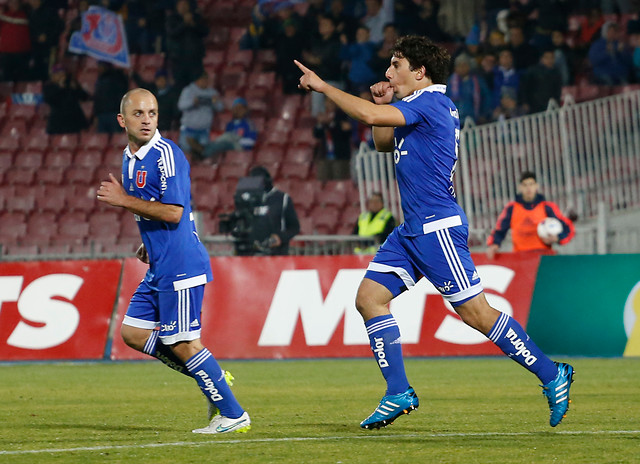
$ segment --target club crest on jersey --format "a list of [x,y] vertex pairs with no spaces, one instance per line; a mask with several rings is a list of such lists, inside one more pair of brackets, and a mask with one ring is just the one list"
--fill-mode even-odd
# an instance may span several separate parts
[[136,186],[139,188],[144,188],[146,185],[147,171],[143,170],[138,170],[136,173]]

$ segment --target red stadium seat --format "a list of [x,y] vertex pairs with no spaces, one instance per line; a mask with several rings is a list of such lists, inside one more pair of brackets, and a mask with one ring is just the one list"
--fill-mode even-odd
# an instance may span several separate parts
[[20,143],[20,137],[0,136],[0,152],[8,152],[13,154],[17,152],[20,148],[21,144]]
[[89,234],[91,239],[102,244],[108,243],[111,244],[116,243],[120,232],[120,217],[116,211],[110,210],[112,211],[96,212],[90,215],[89,222]]
[[12,167],[5,172],[5,183],[12,185],[33,185],[35,180],[35,174],[36,170],[31,168],[26,168]]
[[280,166],[280,176],[286,179],[295,178],[304,180],[309,178],[311,171],[311,167],[310,163],[303,163],[283,162]]
[[218,173],[220,179],[227,180],[233,180],[237,181],[241,177],[247,176],[248,166],[245,165],[229,163],[229,164],[225,163],[220,166]]
[[0,243],[4,245],[9,244],[17,244],[18,238],[24,236],[26,233],[26,218],[24,213],[16,212],[5,212],[0,215]]
[[216,178],[219,165],[215,164],[201,163],[191,165],[191,178],[193,184],[198,183],[198,184],[202,183],[207,184],[213,182]]
[[98,205],[97,194],[97,186],[81,185],[76,187],[75,194],[66,197],[66,203],[68,211],[86,213],[93,210]]
[[141,54],[137,56],[137,61],[135,65],[135,70],[141,70],[147,68],[152,68],[156,71],[164,67],[165,58],[164,54]]
[[25,120],[29,124],[32,119],[36,116],[36,106],[30,105],[17,104],[11,106],[8,113],[8,117],[13,121],[18,120]]
[[283,147],[277,146],[272,146],[268,145],[262,147],[258,149],[256,154],[255,161],[256,164],[273,163],[278,163],[283,161],[285,153]]
[[121,256],[129,254],[133,256],[136,252],[139,244],[127,243],[101,243],[101,253],[111,255]]
[[34,136],[30,134],[26,139],[25,144],[25,149],[30,150],[35,150],[43,152],[47,151],[50,142],[49,141],[50,137],[47,135]]
[[274,70],[276,65],[277,59],[275,51],[271,49],[258,50],[255,59],[255,68],[261,71],[269,71]]
[[53,149],[58,150],[64,150],[75,151],[77,148],[79,139],[77,134],[58,134],[56,135],[52,135],[50,141],[50,145]]
[[10,257],[37,256],[39,252],[38,246],[34,245],[12,245],[7,247],[3,247],[4,254]]
[[298,163],[310,163],[313,158],[313,152],[311,146],[304,148],[305,147],[300,148],[294,147],[288,149],[285,156],[285,161],[289,162]]
[[73,163],[75,166],[86,167],[90,167],[94,169],[98,166],[103,164],[103,156],[101,151],[94,149],[87,149],[81,147],[76,153],[74,157]]
[[249,88],[259,88],[274,89],[276,85],[276,75],[274,71],[270,71],[266,72],[253,72],[249,78],[248,85]]
[[40,254],[42,255],[54,257],[68,257],[71,253],[71,246],[67,244],[50,244],[48,245],[40,246]]
[[203,64],[205,67],[210,66],[216,69],[220,68],[225,61],[226,50],[207,50],[207,51],[203,59]]
[[89,225],[86,219],[86,214],[81,212],[76,212],[63,213],[58,219],[58,232],[56,237],[52,239],[52,243],[62,243],[72,245],[78,245],[85,244],[89,233]]
[[[55,186],[52,188],[48,188],[43,195],[39,195],[35,200],[35,207],[37,211],[47,211],[56,213],[64,211],[66,207],[66,193],[68,189],[52,182],[49,185]],[[62,182],[62,168],[51,168],[54,169],[59,170],[60,180],[60,185]],[[51,171],[42,169],[38,173],[39,177],[43,172]],[[45,183],[41,181],[40,182],[45,184],[45,188],[49,186]],[[73,189],[70,189],[73,193]]]
[[50,151],[45,154],[44,165],[47,167],[59,167],[66,168],[72,164],[73,155],[71,151],[65,150],[61,150],[59,151]]
[[313,220],[311,217],[305,216],[301,216],[303,217],[299,217],[300,229],[300,234],[303,235],[311,235],[314,233]]
[[335,229],[339,220],[340,212],[337,207],[329,206],[316,206],[311,212],[311,216],[314,222],[314,227],[318,228],[323,226],[327,228],[327,230],[332,231]]
[[36,170],[40,168],[43,164],[43,154],[38,151],[24,151],[16,155],[14,161],[14,166],[24,168],[30,168]]
[[48,244],[52,235],[55,235],[56,231],[56,213],[49,211],[45,211],[30,215],[27,221],[27,241],[26,237],[22,239],[21,243],[38,244]]
[[109,134],[88,132],[84,132],[80,135],[79,146],[79,150],[83,151],[96,150],[101,152],[101,153],[108,149],[110,145],[109,142]]
[[299,214],[304,211],[309,212],[316,204],[316,198],[319,192],[306,182],[296,180],[292,180],[289,188],[287,192],[293,200],[294,206]]
[[141,239],[139,229],[133,215],[131,214],[125,214],[121,219],[120,224],[120,228],[118,241],[121,243],[124,242],[136,242],[140,243]]
[[240,151],[232,150],[225,153],[223,164],[238,164],[248,166],[252,164],[254,157],[254,153],[248,150],[244,150]]
[[333,190],[329,190],[327,191],[323,191],[319,196],[319,203],[323,205],[330,206],[328,205],[337,207],[341,209],[345,207],[348,201],[348,200],[344,192]]
[[234,53],[232,53],[227,56],[226,65],[231,66],[240,65],[244,71],[250,70],[253,60],[253,50],[239,50]]
[[12,151],[4,151],[0,150],[0,173],[3,173],[11,167],[13,166],[13,160],[14,156]]
[[85,186],[94,185],[97,190],[97,186],[94,178],[96,167],[94,166],[84,166],[70,165],[65,171],[64,175],[65,181],[74,185],[78,184]]
[[8,119],[5,123],[0,134],[0,137],[4,138],[9,137],[15,138],[19,140],[21,139],[23,135],[27,133],[27,123],[23,120],[19,119],[15,120]]

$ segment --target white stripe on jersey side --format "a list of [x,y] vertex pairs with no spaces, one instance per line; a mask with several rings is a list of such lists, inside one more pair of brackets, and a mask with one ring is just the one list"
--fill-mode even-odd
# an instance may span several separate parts
[[501,313],[491,332],[488,334],[488,338],[495,343],[501,336],[509,320],[509,316],[505,313]]
[[404,98],[402,100],[406,102],[410,102],[412,101],[421,95],[425,90],[426,89],[421,89],[416,91],[412,94],[411,95]]
[[152,356],[154,355],[155,348],[159,334],[159,330],[152,330],[152,331],[148,339],[143,348],[143,352]]
[[447,229],[435,231],[444,255],[448,263],[458,287],[461,291],[464,290],[470,286],[467,276],[462,267],[456,250]]
[[175,164],[173,150],[171,146],[165,142],[160,139],[157,144],[159,148],[163,162],[165,166],[165,174],[167,177],[171,177],[175,176]]
[[188,370],[191,372],[200,365],[208,358],[212,355],[205,347],[201,352],[198,353],[191,359],[185,364]]
[[387,328],[396,326],[397,328],[397,324],[394,319],[389,319],[391,320],[387,320],[376,323],[367,328],[367,332],[369,336],[370,335],[377,332]]

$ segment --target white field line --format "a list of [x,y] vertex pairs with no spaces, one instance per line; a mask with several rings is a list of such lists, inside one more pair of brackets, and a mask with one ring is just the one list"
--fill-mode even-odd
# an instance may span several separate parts
[[0,455],[27,455],[32,454],[105,451],[185,446],[196,447],[202,446],[217,445],[259,443],[273,443],[315,441],[370,440],[409,438],[437,438],[460,437],[466,438],[536,436],[568,435],[573,436],[590,436],[605,435],[609,436],[620,435],[640,435],[640,430],[607,430],[603,431],[556,431],[547,433],[543,432],[486,432],[454,433],[439,433],[384,435],[373,433],[368,435],[344,436],[310,437],[261,438],[255,439],[214,439],[210,441],[186,441],[163,443],[93,446],[87,447],[57,448],[30,450],[0,450]]

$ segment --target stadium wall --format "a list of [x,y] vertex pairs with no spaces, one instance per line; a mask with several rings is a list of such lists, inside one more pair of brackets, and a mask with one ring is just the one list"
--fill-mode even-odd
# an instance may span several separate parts
[[[203,307],[203,341],[221,359],[267,359],[370,356],[370,351],[364,327],[353,303],[358,286],[370,258],[363,256],[294,256],[288,257],[213,257],[211,261],[215,281],[207,286]],[[546,256],[503,253],[495,260],[489,262],[483,254],[473,255],[490,304],[520,321],[546,352],[554,354],[597,356],[640,356],[640,324],[635,324],[640,311],[640,255],[570,256]],[[135,259],[117,260],[21,262],[0,263],[0,361],[51,360],[146,359],[143,355],[125,346],[117,333],[131,295],[144,275],[147,266]],[[403,335],[403,349],[407,356],[467,356],[500,354],[485,337],[464,325],[431,284],[423,278],[411,292],[407,292],[393,301],[391,307]]]

